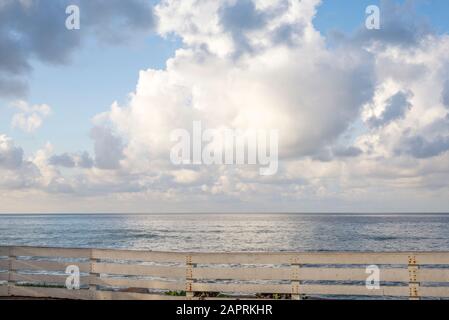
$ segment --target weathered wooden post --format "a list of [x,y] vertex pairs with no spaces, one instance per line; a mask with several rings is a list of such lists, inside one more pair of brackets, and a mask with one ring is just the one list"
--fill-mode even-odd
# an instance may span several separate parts
[[97,280],[100,276],[100,274],[96,273],[95,270],[95,265],[99,260],[94,258],[94,250],[96,249],[90,249],[90,255],[89,266],[90,264],[89,273],[89,287],[90,299],[92,300],[96,300],[97,298]]
[[14,247],[9,247],[8,250],[8,281],[7,285],[8,289],[8,294],[6,295],[10,296],[14,295],[15,280],[14,279],[15,268],[14,263],[16,261],[16,257],[14,251]]
[[292,287],[292,292],[291,299],[294,300],[301,300],[300,289],[300,265],[299,258],[296,257],[292,259],[291,267],[292,269],[291,283]]
[[419,266],[417,263],[416,256],[409,256],[408,259],[409,284],[409,299],[412,300],[420,300],[419,289],[420,285],[418,276],[419,270]]
[[193,274],[193,270],[196,266],[196,265],[192,263],[192,257],[193,256],[190,255],[186,256],[186,298],[189,299],[193,299],[194,295],[193,291],[192,286],[194,282]]

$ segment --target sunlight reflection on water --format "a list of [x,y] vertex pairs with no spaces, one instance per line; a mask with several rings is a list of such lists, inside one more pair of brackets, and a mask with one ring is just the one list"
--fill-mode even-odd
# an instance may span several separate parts
[[14,215],[0,216],[0,245],[19,245],[42,246],[147,249],[161,251],[352,251],[368,251],[449,250],[449,215],[432,215],[358,216],[274,214],[208,214],[154,215]]

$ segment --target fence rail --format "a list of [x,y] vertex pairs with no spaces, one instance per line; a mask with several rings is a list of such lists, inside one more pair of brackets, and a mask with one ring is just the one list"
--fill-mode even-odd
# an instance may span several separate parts
[[[420,299],[425,298],[449,298],[449,252],[397,252],[393,253],[333,252],[307,253],[185,253],[121,250],[25,247],[0,247],[0,297],[15,297],[73,299],[144,299],[148,300],[193,299],[245,299],[249,298],[272,299],[334,298],[340,296],[375,298]],[[66,288],[66,280],[74,274],[66,274],[67,268],[75,266],[79,272],[80,289],[70,290]],[[379,269],[379,287],[365,285],[374,265]]]

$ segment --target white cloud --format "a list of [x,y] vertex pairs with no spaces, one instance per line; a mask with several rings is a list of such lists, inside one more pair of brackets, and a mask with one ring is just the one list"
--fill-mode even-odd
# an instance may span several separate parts
[[18,168],[22,165],[23,161],[23,150],[15,145],[12,139],[4,135],[0,135],[0,167],[11,169]]
[[199,181],[201,177],[201,173],[196,171],[183,169],[185,170],[180,170],[176,171],[173,173],[175,182],[181,184],[191,184],[195,183]]
[[120,161],[124,158],[123,151],[123,144],[121,138],[114,135],[110,128],[97,126],[92,129],[91,133],[91,137],[94,141],[95,157],[95,163],[98,168],[102,169],[111,170],[120,168]]
[[[168,138],[174,128],[190,128],[193,120],[200,120],[209,128],[224,128],[280,130],[280,152],[283,157],[302,156],[314,154],[335,141],[357,117],[363,104],[370,99],[373,88],[372,64],[362,60],[363,54],[353,51],[342,51],[334,52],[327,49],[321,36],[313,28],[311,22],[317,1],[293,1],[286,4],[281,1],[262,1],[253,9],[270,18],[268,22],[257,26],[256,32],[263,41],[262,47],[251,43],[257,49],[238,56],[234,55],[238,41],[229,36],[229,31],[220,22],[221,11],[237,3],[233,1],[204,1],[201,5],[187,1],[180,6],[171,1],[165,1],[157,9],[163,33],[173,32],[182,37],[188,48],[178,50],[175,57],[168,61],[166,71],[149,70],[141,72],[136,90],[127,106],[120,107],[115,104],[106,116],[129,143],[125,151],[129,165],[133,167],[150,166],[148,159],[167,158],[170,146]],[[286,24],[308,30],[284,42],[269,37],[275,28]],[[227,47],[223,49],[220,38],[228,41]]]
[[94,161],[86,151],[81,153],[75,154],[66,153],[59,155],[54,155],[50,157],[49,162],[50,165],[62,167],[67,168],[80,168],[89,169],[94,166]]
[[0,190],[4,189],[10,191],[24,189],[37,188],[41,187],[38,182],[40,178],[40,172],[33,162],[25,158],[23,149],[15,144],[11,138],[0,134]]
[[17,128],[22,130],[25,132],[30,133],[34,132],[41,127],[45,119],[51,114],[51,107],[45,104],[37,105],[30,105],[24,101],[18,101],[13,104],[13,107],[17,108],[20,111],[14,115],[11,124],[13,128]]

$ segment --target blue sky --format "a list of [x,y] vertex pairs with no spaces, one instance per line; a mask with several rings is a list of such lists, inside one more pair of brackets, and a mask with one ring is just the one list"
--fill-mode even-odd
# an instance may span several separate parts
[[[380,5],[381,1],[377,0],[348,0],[344,1],[334,0],[324,0],[318,12],[315,22],[315,26],[322,32],[326,33],[331,30],[339,30],[347,32],[351,32],[364,24],[365,18],[362,14],[367,6],[372,5]],[[418,13],[427,19],[435,30],[440,33],[449,31],[449,21],[448,17],[449,7],[449,2],[444,0],[417,0],[413,2]],[[400,4],[406,3],[408,0],[396,0],[393,2]]]

